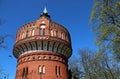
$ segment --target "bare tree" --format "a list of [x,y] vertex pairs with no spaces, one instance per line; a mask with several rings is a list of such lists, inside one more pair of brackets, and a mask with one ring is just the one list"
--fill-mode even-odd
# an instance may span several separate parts
[[71,75],[71,79],[81,79],[83,76],[83,71],[80,69],[82,69],[79,62],[79,59],[75,58],[74,59],[72,58],[69,63],[69,66]]
[[79,52],[81,65],[82,65],[85,75],[84,79],[118,79],[120,78],[119,73],[120,75],[120,69],[119,65],[115,60],[114,63],[112,59],[111,61],[111,57],[109,55],[102,51],[103,52],[98,52],[88,49],[81,49]]

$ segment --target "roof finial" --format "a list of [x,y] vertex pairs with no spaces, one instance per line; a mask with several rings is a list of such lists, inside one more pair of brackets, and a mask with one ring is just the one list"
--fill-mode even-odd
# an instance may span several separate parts
[[44,16],[45,17],[50,18],[50,15],[48,14],[46,6],[45,5],[43,12],[40,16],[40,17]]
[[45,5],[43,12],[44,13],[48,13],[47,10],[46,6]]

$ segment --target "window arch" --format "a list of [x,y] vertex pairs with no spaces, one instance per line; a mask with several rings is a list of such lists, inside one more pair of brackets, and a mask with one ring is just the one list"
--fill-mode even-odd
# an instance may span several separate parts
[[58,77],[59,76],[61,75],[60,66],[55,66],[55,73]]
[[24,67],[26,68],[23,68],[22,77],[22,79],[26,79],[28,76],[28,67]]
[[38,73],[42,73],[42,68],[40,64],[38,68]]
[[31,36],[31,29],[29,32],[29,36]]
[[57,66],[55,66],[55,73],[57,76]]
[[41,28],[40,27],[39,34],[41,35],[45,35],[45,29]]
[[22,79],[24,79],[25,75],[25,68],[23,68],[22,77]]
[[40,27],[39,34],[42,35],[43,35],[43,31]]
[[32,36],[34,36],[34,30],[32,30]]
[[29,35],[28,31],[26,31],[26,37],[30,36]]
[[43,68],[43,73],[45,73],[45,66],[43,64],[42,70]]
[[24,31],[22,34],[22,40],[24,37]]
[[53,36],[53,30],[51,28],[51,36]]
[[39,65],[38,68],[38,73],[41,74],[45,74],[45,66],[43,65]]
[[56,37],[58,37],[58,31],[56,31]]
[[26,67],[25,76],[26,78],[28,75],[28,67]]
[[61,70],[59,65],[58,70],[59,75],[61,75],[61,71],[59,70]]
[[64,33],[62,33],[62,39],[64,39]]
[[43,35],[45,35],[45,29],[43,29]]

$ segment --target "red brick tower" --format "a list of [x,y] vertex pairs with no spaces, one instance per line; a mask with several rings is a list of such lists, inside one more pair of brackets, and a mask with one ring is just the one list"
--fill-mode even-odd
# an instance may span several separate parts
[[14,56],[18,59],[18,61],[16,73],[16,79],[69,79],[68,70],[68,58],[71,56],[72,52],[71,41],[69,33],[66,28],[61,25],[51,21],[50,16],[45,8],[39,19],[38,18],[35,22],[31,22],[26,24],[19,28],[18,33],[17,31],[16,39],[13,51]]

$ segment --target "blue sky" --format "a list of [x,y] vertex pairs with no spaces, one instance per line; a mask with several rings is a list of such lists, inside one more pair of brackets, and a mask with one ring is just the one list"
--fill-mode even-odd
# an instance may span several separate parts
[[42,12],[45,5],[47,6],[47,9],[51,17],[52,21],[56,22],[66,27],[69,31],[71,35],[72,44],[73,52],[72,58],[78,55],[78,50],[84,48],[88,47],[92,49],[96,49],[97,48],[94,43],[94,38],[95,40],[94,34],[91,30],[91,27],[89,21],[90,15],[92,8],[93,4],[93,0],[0,0],[0,18],[4,19],[5,23],[1,26],[0,27],[0,34],[9,34],[13,36],[11,37],[6,38],[5,43],[8,47],[7,49],[0,49],[0,69],[1,67],[4,71],[2,72],[6,72],[9,76],[9,79],[15,79],[15,75],[17,63],[17,60],[13,57],[11,58],[7,56],[12,55],[12,51],[14,43],[17,30],[23,25],[29,22],[35,21],[39,17]]

